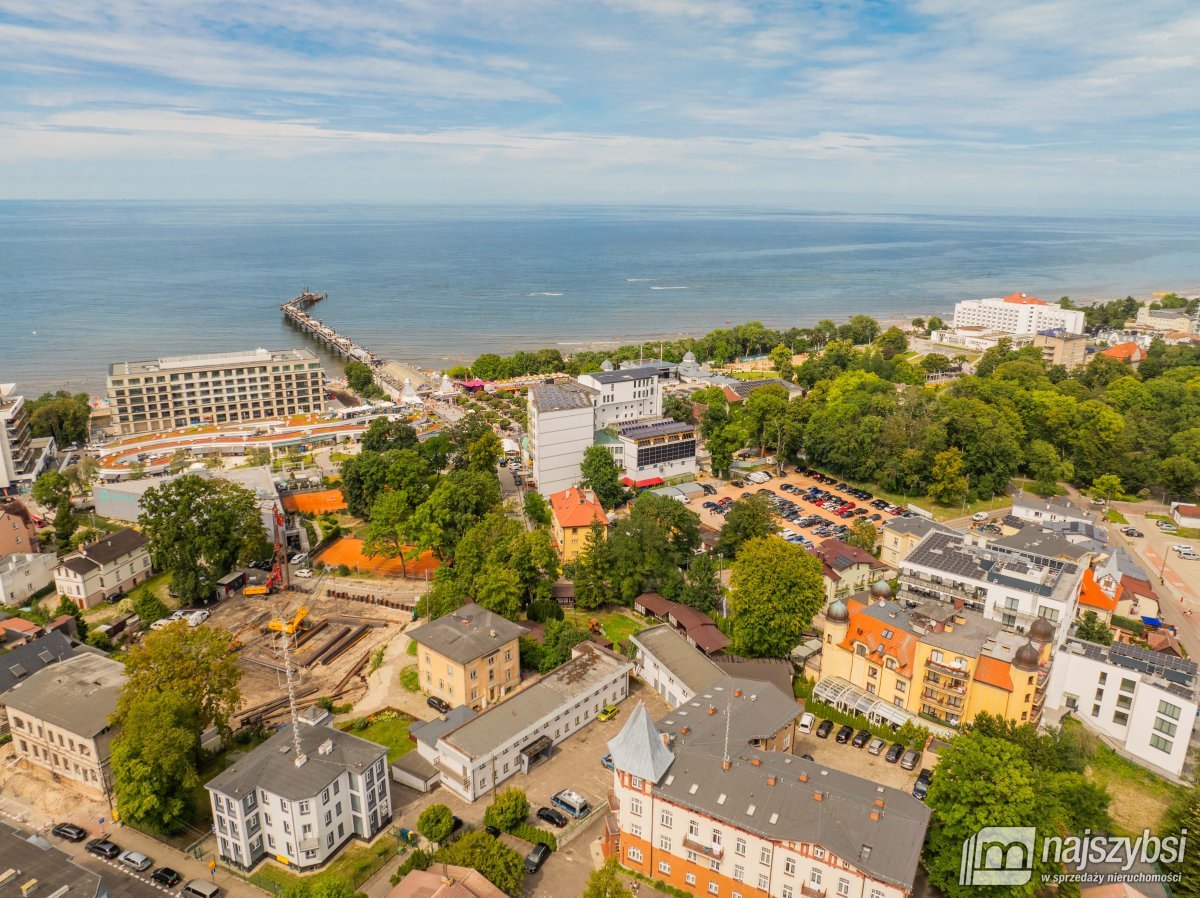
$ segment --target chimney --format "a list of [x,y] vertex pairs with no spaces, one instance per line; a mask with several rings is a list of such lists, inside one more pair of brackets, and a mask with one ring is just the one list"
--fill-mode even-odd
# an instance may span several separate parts
[[751,764],[756,767],[761,766],[761,760],[757,757],[751,758]]
[[882,808],[886,805],[884,799],[880,798],[876,798],[874,801],[874,806],[877,808]]
[[494,639],[497,637],[497,631],[493,628],[491,628],[489,632],[490,637]]
[[707,710],[707,714],[711,716],[716,714],[716,710],[715,707],[710,705]]
[[689,731],[689,727],[685,725],[681,727],[680,732],[681,735],[686,735]]
[[772,774],[768,776],[767,782],[768,786],[775,786],[777,781],[775,776],[776,775]]
[[818,802],[824,800],[824,793],[818,790],[813,793],[813,800]]
[[803,783],[803,782],[807,782],[809,778],[807,772],[801,772],[799,775],[799,781]]
[[870,819],[876,823],[882,819],[882,812],[878,810],[872,810],[870,814]]

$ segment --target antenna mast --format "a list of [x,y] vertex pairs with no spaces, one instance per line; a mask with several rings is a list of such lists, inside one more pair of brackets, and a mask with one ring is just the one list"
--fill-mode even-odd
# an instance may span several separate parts
[[295,679],[295,672],[292,664],[291,653],[290,635],[287,631],[286,620],[280,607],[278,618],[282,625],[280,629],[281,650],[287,689],[293,741],[294,763],[296,767],[302,767],[307,760],[301,749],[301,745],[297,707]]
[[729,748],[731,717],[732,695],[727,696],[726,719],[724,742],[724,749],[722,767],[723,770],[728,770],[731,765],[731,761],[729,753]]

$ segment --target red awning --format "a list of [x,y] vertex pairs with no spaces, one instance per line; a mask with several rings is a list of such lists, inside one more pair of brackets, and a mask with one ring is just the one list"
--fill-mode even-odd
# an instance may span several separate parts
[[622,483],[627,487],[645,488],[662,485],[664,482],[662,478],[656,477],[634,482],[630,477],[622,477]]

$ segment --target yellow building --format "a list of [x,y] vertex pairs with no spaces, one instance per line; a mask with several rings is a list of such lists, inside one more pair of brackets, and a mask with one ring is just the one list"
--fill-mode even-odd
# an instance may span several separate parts
[[549,498],[551,508],[553,533],[563,562],[570,562],[582,551],[586,544],[594,524],[599,524],[606,531],[608,520],[601,505],[592,491],[573,486],[565,490],[552,494]]
[[892,517],[884,522],[879,541],[880,559],[885,565],[893,570],[898,570],[901,562],[932,529],[954,534],[953,529],[922,517],[916,517]]
[[467,705],[478,710],[497,702],[520,684],[518,638],[526,632],[514,623],[473,603],[468,604],[409,633],[418,646],[418,673],[421,687],[429,696],[440,698],[452,706]]
[[868,595],[832,604],[827,611],[821,663],[821,679],[839,678],[906,711],[951,727],[958,727],[985,712],[1020,723],[1040,720],[1049,668],[1053,625],[1040,619],[1034,624],[1028,641],[1004,631],[999,624],[976,613],[941,603],[928,603],[911,609],[889,600],[886,584],[880,584]]

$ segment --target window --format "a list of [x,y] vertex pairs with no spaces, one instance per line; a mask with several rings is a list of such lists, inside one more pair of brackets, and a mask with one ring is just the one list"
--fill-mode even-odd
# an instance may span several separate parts
[[668,828],[672,826],[673,818],[670,810],[665,809],[661,811],[660,820],[661,825]]
[[758,879],[758,889],[764,891],[768,889],[769,884],[769,880],[767,874],[759,874]]
[[659,873],[666,875],[670,875],[671,869],[669,863],[664,861],[660,861],[658,865],[658,869]]
[[1158,707],[1158,713],[1173,720],[1179,720],[1181,711],[1179,707],[1164,701],[1160,701]]
[[1131,708],[1132,702],[1132,696],[1124,694],[1119,694],[1116,703],[1116,707],[1127,710]]
[[733,879],[738,882],[744,882],[745,871],[743,866],[739,865],[735,865],[733,872]]
[[781,894],[782,898],[794,898],[794,891],[792,885],[784,884],[781,888]]
[[660,849],[667,852],[670,852],[672,847],[672,841],[670,837],[666,836],[660,836],[659,845]]
[[685,876],[685,882],[689,885],[695,885],[696,881],[695,873],[688,872]]
[[771,850],[767,847],[762,847],[760,850],[760,863],[765,864],[770,864],[771,860]]
[[634,789],[642,789],[643,782],[641,778],[634,776],[630,777],[630,787]]
[[691,819],[689,822],[689,834],[694,837],[699,838],[700,836],[700,832],[699,821],[695,819]]
[[642,833],[641,825],[637,824],[630,824],[629,828],[630,834],[636,837],[641,837]]
[[943,654],[940,650],[935,650],[930,652],[930,660],[936,663],[942,663],[943,659]]
[[884,894],[883,890],[877,888],[873,888],[870,894],[870,898],[884,898]]
[[742,838],[738,838],[735,843],[735,853],[740,856],[746,856],[746,840]]
[[1128,714],[1123,711],[1115,711],[1113,717],[1113,722],[1120,726],[1126,726],[1128,723]]
[[325,813],[324,820],[326,826],[331,825],[332,817],[332,813],[328,811]]
[[719,886],[717,882],[711,881],[708,884],[708,892],[713,895],[719,895]]
[[1174,737],[1177,732],[1177,727],[1175,724],[1157,717],[1154,726],[1155,730],[1162,733],[1167,736]]
[[790,856],[785,859],[784,866],[784,872],[788,875],[794,875],[796,871],[796,859]]
[[820,868],[814,867],[810,869],[809,881],[812,886],[820,886],[822,881],[822,872]]
[[632,798],[630,804],[630,813],[639,817],[642,813],[642,804],[641,800],[637,798]]
[[714,871],[719,871],[720,867],[720,861],[716,859],[710,859],[709,863],[710,865],[710,869]]
[[1099,675],[1098,683],[1102,685],[1106,684],[1107,680],[1107,673],[1102,671]]
[[310,809],[310,801],[300,801],[299,804],[299,814],[305,814],[309,813]]
[[638,848],[630,846],[627,850],[627,857],[628,859],[640,864],[643,858],[641,850]]
[[850,893],[850,881],[843,877],[844,878],[839,878],[837,888],[837,894],[840,896],[848,896]]
[[1129,678],[1122,678],[1122,680],[1119,688],[1121,692],[1127,692],[1132,693],[1134,690],[1136,685],[1135,681]]
[[813,856],[818,859],[824,859],[826,855],[825,851],[822,847],[818,846],[813,846]]

